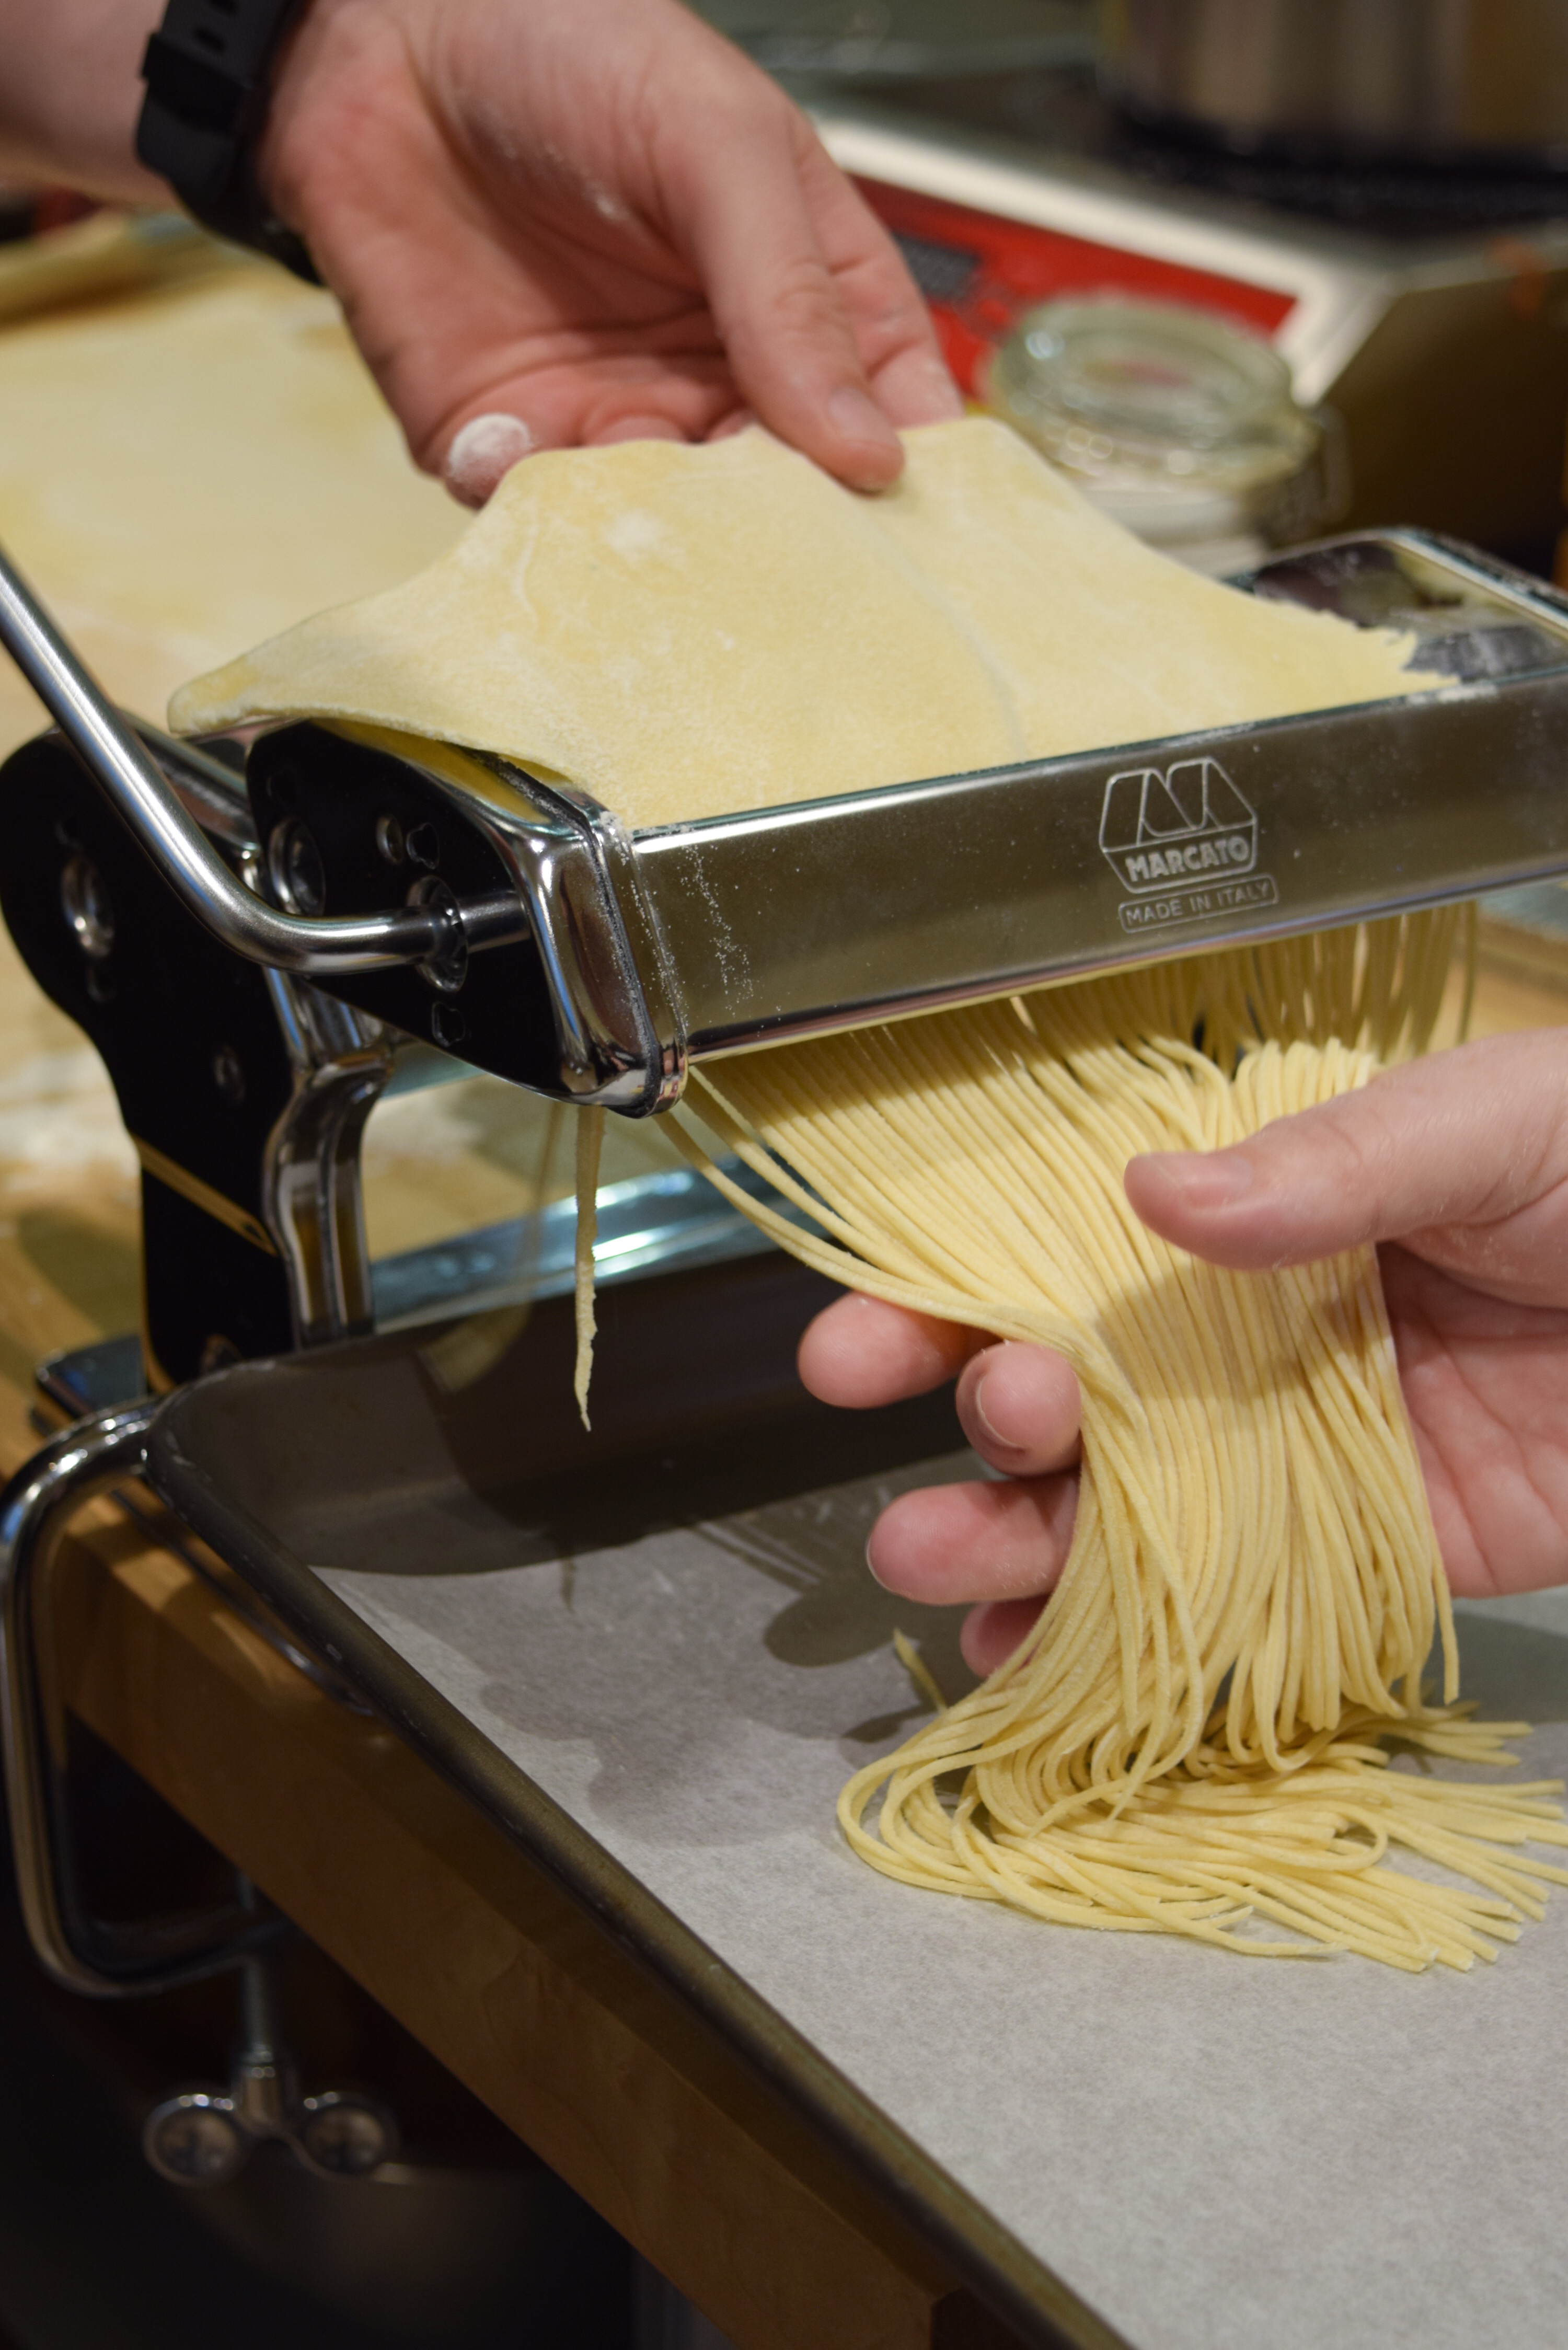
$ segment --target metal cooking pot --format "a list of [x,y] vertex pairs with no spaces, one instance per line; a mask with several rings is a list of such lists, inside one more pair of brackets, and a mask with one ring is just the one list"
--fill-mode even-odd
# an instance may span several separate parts
[[1093,0],[693,0],[697,12],[774,74],[841,81],[878,83],[1021,73],[1089,63],[1093,55]]
[[1099,0],[1099,74],[1111,101],[1144,122],[1198,134],[1241,153],[1270,149],[1319,158],[1568,167],[1568,0]]

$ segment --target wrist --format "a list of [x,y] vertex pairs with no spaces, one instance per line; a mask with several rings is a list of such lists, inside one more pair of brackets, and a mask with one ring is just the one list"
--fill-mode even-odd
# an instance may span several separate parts
[[392,0],[305,0],[275,63],[271,105],[254,152],[258,185],[279,220],[305,240],[319,262],[331,248],[337,196],[355,182],[360,128],[390,117],[389,83],[409,79],[408,12]]
[[0,0],[0,177],[22,184],[61,184],[106,200],[146,203],[168,199],[169,190],[135,155],[134,134],[142,92],[138,70],[148,36],[158,21],[163,0],[80,0],[70,9],[38,5],[38,0]]
[[162,19],[148,42],[141,70],[147,91],[136,130],[136,153],[145,166],[162,174],[190,212],[215,234],[267,254],[304,277],[317,276],[308,254],[296,234],[276,217],[258,178],[258,152],[273,99],[278,56],[306,0],[170,0]]

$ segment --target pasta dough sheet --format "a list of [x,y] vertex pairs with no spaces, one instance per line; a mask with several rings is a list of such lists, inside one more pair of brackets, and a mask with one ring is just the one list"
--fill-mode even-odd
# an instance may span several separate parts
[[286,714],[374,722],[404,733],[493,751],[585,789],[637,828],[1409,692],[1427,681],[1406,670],[1409,641],[1237,592],[1188,572],[1096,512],[1005,426],[978,417],[912,431],[903,479],[877,497],[852,493],[758,429],[701,447],[649,441],[538,455],[515,467],[458,546],[401,587],[310,619],[176,693],[171,723],[187,733]]
[[[116,702],[155,718],[177,684],[319,606],[382,590],[453,546],[464,525],[440,485],[417,473],[329,295],[248,261],[178,287],[41,317],[0,332],[0,537]],[[6,660],[0,658],[0,753],[7,752],[46,723],[42,709]]]

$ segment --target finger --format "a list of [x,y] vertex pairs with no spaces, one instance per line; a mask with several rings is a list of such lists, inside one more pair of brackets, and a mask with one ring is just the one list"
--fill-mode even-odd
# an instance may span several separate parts
[[609,445],[624,441],[645,440],[683,441],[688,437],[673,421],[646,407],[617,415],[591,434],[592,445]]
[[488,356],[500,371],[439,421],[416,454],[463,504],[482,506],[514,464],[536,451],[632,439],[702,440],[735,408],[734,389],[722,360],[693,355],[596,349],[545,358],[521,338]]
[[965,402],[934,339],[930,347],[902,350],[872,372],[872,385],[879,404],[901,431],[959,418],[965,413]]
[[528,427],[515,415],[489,411],[468,420],[451,440],[441,468],[442,479],[449,493],[461,503],[477,509],[486,504],[506,473],[531,452],[535,444]]
[[732,437],[755,424],[758,421],[753,411],[743,405],[735,405],[709,428],[706,437],[712,442]]
[[1035,1476],[1063,1470],[1077,1461],[1080,1446],[1081,1399],[1076,1377],[1064,1358],[1042,1347],[1011,1342],[987,1347],[969,1361],[960,1376],[955,1401],[965,1437],[990,1466],[1014,1477]]
[[[808,125],[779,94],[763,84],[759,91],[722,109],[707,140],[673,140],[665,168],[670,218],[682,223],[740,392],[771,430],[855,488],[887,487],[901,471],[904,454],[894,425],[875,399],[834,273],[821,247],[801,182],[802,162],[816,143]],[[743,203],[733,200],[737,186],[747,191]]]
[[1044,1603],[1036,1598],[985,1603],[971,1609],[961,1629],[961,1650],[971,1669],[985,1678],[1005,1662],[1037,1623]]
[[535,382],[505,392],[528,409],[535,421],[532,425],[517,414],[488,411],[471,419],[455,432],[438,466],[445,487],[457,501],[476,509],[483,506],[513,467],[538,450],[567,445],[607,445],[628,440],[685,441],[707,436],[704,417],[682,393],[688,389],[673,379],[664,385],[618,388],[613,397],[596,390],[590,372],[585,369],[582,381],[562,400],[548,382]]
[[1127,1194],[1141,1219],[1165,1238],[1216,1263],[1249,1270],[1305,1262],[1366,1243],[1399,1239],[1428,1259],[1483,1281],[1498,1294],[1551,1303],[1568,1292],[1562,1243],[1568,1238],[1568,1032],[1547,1030],[1487,1039],[1384,1073],[1364,1089],[1274,1123],[1242,1144],[1211,1154],[1155,1154],[1129,1162]]
[[907,1492],[889,1504],[873,1526],[867,1560],[876,1579],[901,1596],[930,1605],[1036,1596],[1055,1586],[1069,1551],[1077,1502],[1077,1478],[1064,1475],[1033,1480],[961,1483]]
[[815,139],[801,159],[802,181],[819,244],[837,285],[862,362],[879,406],[901,430],[955,418],[963,414],[964,401],[942,355],[929,309],[890,234]]
[[1391,1243],[1379,1251],[1379,1266],[1406,1403],[1448,1583],[1455,1597],[1485,1597],[1560,1585],[1568,1577],[1568,1314],[1490,1298]]
[[981,1333],[852,1293],[839,1298],[814,1319],[800,1340],[796,1366],[805,1387],[821,1400],[846,1409],[873,1408],[925,1393],[952,1378],[971,1355],[986,1343]]

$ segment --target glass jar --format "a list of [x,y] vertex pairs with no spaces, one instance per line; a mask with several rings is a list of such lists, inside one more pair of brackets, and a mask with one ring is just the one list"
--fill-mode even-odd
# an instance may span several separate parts
[[1272,546],[1311,536],[1345,505],[1341,448],[1323,412],[1307,412],[1294,400],[1289,364],[1262,338],[1215,316],[1173,305],[1105,296],[1054,301],[1026,314],[995,354],[986,389],[988,406],[1033,442],[1090,500],[1148,542],[1207,572],[1246,569]]

